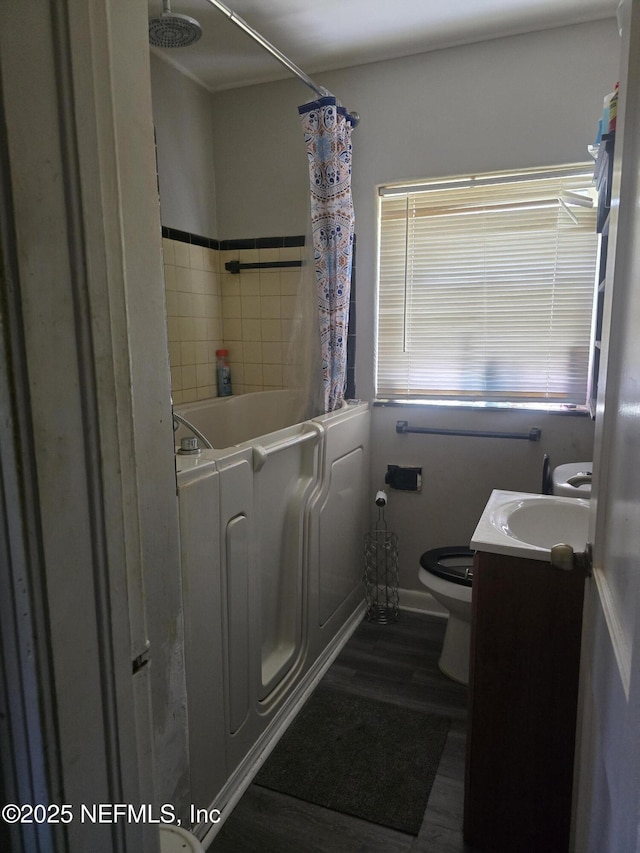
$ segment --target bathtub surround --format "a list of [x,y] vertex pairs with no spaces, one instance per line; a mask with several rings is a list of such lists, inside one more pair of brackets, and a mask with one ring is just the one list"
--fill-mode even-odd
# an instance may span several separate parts
[[[230,361],[234,382],[240,393],[286,387],[285,371],[289,344],[291,337],[301,270],[297,268],[284,269],[248,269],[236,274],[221,272],[222,290],[223,334],[224,342],[230,353]],[[221,271],[228,261],[236,260],[242,263],[301,260],[305,248],[284,247],[232,248],[220,250]]]
[[[313,286],[311,269],[305,266],[305,235],[219,240],[163,226],[162,231],[169,348],[173,403],[182,404],[216,396],[216,349],[228,348],[234,395],[290,387],[300,383],[300,366],[296,364],[302,348],[291,341],[308,339],[318,327],[313,304],[313,317],[305,319],[306,329],[296,328],[301,310],[298,300],[300,288]],[[346,397],[355,397],[355,254],[354,250],[351,277],[346,374]],[[250,269],[235,274],[225,269],[230,260],[241,263],[301,262],[303,267]],[[299,419],[317,414],[319,402],[310,407]],[[321,389],[312,399],[320,400]]]
[[219,250],[163,237],[163,255],[172,395],[174,404],[190,399],[216,396],[216,350],[223,347],[221,285],[219,273]]
[[284,388],[287,384],[287,359],[301,271],[296,268],[249,270],[234,275],[224,268],[229,260],[244,263],[301,260],[304,250],[304,236],[254,238],[221,241],[163,227],[163,246],[169,347],[173,402],[179,404],[216,396],[216,349],[228,348],[234,394]]

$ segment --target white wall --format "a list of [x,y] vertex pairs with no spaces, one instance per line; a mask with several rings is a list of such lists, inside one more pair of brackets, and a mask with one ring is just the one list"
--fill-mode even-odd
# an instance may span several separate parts
[[314,93],[296,79],[216,93],[213,97],[215,114],[214,127],[214,148],[220,239],[260,236],[280,236],[306,234],[309,218],[308,163],[298,111],[298,106],[315,98]]
[[213,157],[213,140],[211,95],[208,91],[152,53],[151,62],[153,114],[156,137],[162,225],[208,237],[217,237],[216,196]]
[[[592,459],[593,423],[587,416],[526,412],[453,410],[413,407],[375,407],[373,414],[372,457],[372,494],[383,486],[388,464],[423,468],[422,493],[391,490],[387,486],[388,504],[386,515],[390,530],[398,534],[400,563],[400,588],[421,590],[418,574],[418,559],[425,550],[453,545],[468,545],[480,516],[493,488],[529,492],[541,492],[543,455],[548,453],[553,464],[570,461],[588,461]],[[532,426],[542,430],[540,441],[417,434],[396,434],[397,420],[407,420],[411,426],[450,429],[458,428],[485,431],[528,433]]]

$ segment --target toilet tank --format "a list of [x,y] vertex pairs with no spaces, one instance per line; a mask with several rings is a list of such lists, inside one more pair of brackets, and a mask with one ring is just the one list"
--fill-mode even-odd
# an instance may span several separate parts
[[552,471],[552,494],[560,496],[588,499],[591,497],[591,477],[593,462],[585,462],[569,463],[558,466]]

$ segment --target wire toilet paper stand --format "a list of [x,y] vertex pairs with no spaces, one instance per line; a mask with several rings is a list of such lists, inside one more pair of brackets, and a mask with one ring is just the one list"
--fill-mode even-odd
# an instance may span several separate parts
[[398,540],[396,534],[388,531],[384,509],[388,500],[384,491],[378,491],[375,502],[379,510],[375,529],[365,535],[365,577],[367,612],[366,620],[383,624],[397,621],[399,610],[398,579]]

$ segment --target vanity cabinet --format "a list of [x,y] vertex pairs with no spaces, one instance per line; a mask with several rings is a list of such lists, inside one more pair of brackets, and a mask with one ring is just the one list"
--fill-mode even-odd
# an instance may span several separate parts
[[478,551],[475,557],[473,588],[469,722],[466,760],[464,838],[475,849],[489,853],[567,853],[569,844],[584,578],[577,570],[561,571],[546,562]]

